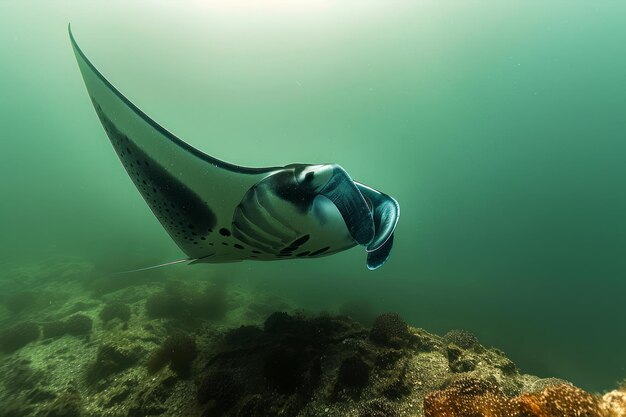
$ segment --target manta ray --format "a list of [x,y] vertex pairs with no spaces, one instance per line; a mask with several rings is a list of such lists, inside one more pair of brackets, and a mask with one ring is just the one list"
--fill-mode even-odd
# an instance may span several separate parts
[[216,263],[255,260],[261,261],[317,258],[338,253],[358,245],[365,246],[367,253],[367,266],[371,271],[384,264],[389,257],[400,210],[398,202],[386,194],[353,180],[343,168],[336,164],[310,164],[294,163],[279,167],[251,168],[225,162],[204,153],[178,138],[148,116],[129,100],[104,77],[80,49],[68,26],[71,44],[88,93],[100,121],[122,164],[141,195],[165,230],[187,257],[164,265],[181,262],[198,263]]

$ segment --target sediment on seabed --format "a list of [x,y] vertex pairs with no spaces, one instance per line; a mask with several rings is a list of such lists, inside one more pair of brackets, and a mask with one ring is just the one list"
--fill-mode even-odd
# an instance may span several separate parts
[[260,417],[277,415],[306,417],[329,416],[366,417],[420,416],[433,417],[490,416],[515,417],[588,416],[609,417],[626,416],[626,385],[603,395],[588,393],[563,380],[525,375],[499,349],[484,347],[473,334],[458,329],[441,336],[407,325],[399,315],[389,312],[370,320],[356,302],[337,310],[344,312],[320,315],[299,311],[284,300],[240,287],[218,277],[182,282],[155,271],[117,279],[100,273],[87,262],[69,261],[28,267],[14,272],[14,279],[2,282],[0,321],[0,416],[204,416]]

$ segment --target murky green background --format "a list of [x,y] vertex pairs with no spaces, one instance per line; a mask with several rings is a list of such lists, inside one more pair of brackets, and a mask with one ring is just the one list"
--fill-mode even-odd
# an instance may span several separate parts
[[377,311],[398,310],[410,323],[440,333],[456,327],[474,331],[484,343],[504,349],[525,372],[565,378],[591,390],[607,389],[626,375],[626,52],[625,2],[539,1],[256,1],[236,2],[111,1],[103,2],[4,1],[0,3],[0,173],[1,205],[0,275],[11,266],[60,257],[81,257],[116,267],[138,267],[182,257],[128,179],[92,109],[71,51],[66,26],[71,21],[78,42],[97,67],[139,107],[176,134],[211,155],[246,166],[278,165],[293,162],[337,162],[356,178],[396,197],[403,208],[392,259],[379,272],[366,271],[364,253],[358,249],[315,261],[193,266],[251,281],[308,309],[331,310],[347,300],[368,299]]

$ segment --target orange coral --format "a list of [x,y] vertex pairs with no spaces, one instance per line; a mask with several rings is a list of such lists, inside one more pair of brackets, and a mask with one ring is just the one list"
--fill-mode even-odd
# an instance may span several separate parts
[[605,415],[601,409],[599,399],[595,396],[571,385],[567,384],[561,384],[559,385],[551,386],[538,393],[524,394],[516,398],[523,415],[527,415],[535,417],[604,417]]
[[502,394],[498,387],[487,381],[469,378],[465,378],[455,382],[446,389],[429,393],[424,400],[424,409],[425,417],[509,417],[518,415],[516,405],[513,401]]
[[607,417],[626,417],[626,386],[618,390],[614,390],[606,394],[602,398],[602,406],[606,413]]
[[424,400],[424,412],[426,417],[610,417],[614,416],[607,413],[597,397],[573,386],[566,384],[549,387],[538,393],[524,394],[518,397],[512,398],[504,396],[495,385],[488,382],[476,379],[466,378],[456,382],[446,389],[434,392],[427,395]]

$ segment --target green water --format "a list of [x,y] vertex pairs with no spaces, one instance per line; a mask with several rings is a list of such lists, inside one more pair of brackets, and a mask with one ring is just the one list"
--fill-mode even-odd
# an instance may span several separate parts
[[2,129],[0,176],[2,228],[0,278],[10,279],[2,270],[39,260],[78,257],[120,268],[175,260],[182,256],[144,203],[119,162],[91,106],[71,50],[67,32],[69,21],[82,48],[107,78],[148,114],[185,140],[213,156],[242,165],[263,166],[302,162],[337,162],[356,179],[395,196],[403,208],[391,260],[380,271],[368,272],[363,251],[356,249],[320,260],[196,266],[192,268],[248,280],[309,310],[330,310],[348,300],[368,300],[376,311],[397,310],[410,324],[441,333],[456,327],[471,330],[485,343],[503,349],[524,372],[566,378],[587,389],[604,390],[626,376],[626,255],[626,178],[625,174],[626,136],[626,6],[623,2],[535,1],[401,1],[305,1],[191,2],[50,2],[4,1],[0,3],[0,125]]

